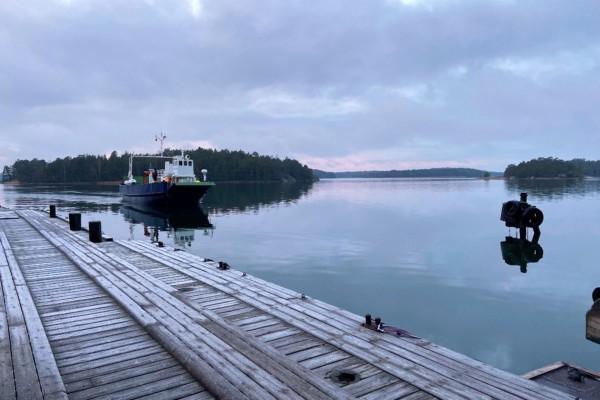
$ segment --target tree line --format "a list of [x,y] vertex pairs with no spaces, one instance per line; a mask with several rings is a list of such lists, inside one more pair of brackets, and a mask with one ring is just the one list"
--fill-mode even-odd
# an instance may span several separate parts
[[580,178],[586,176],[600,177],[600,161],[594,161],[582,159],[563,160],[553,157],[542,157],[522,162],[516,165],[511,163],[505,170],[504,177],[527,178]]
[[[214,181],[313,181],[315,178],[310,168],[293,159],[284,159],[240,151],[220,150],[198,148],[185,153],[194,161],[195,176],[201,176],[200,169],[208,169],[208,179]],[[50,162],[38,159],[26,160],[18,160],[13,164],[15,179],[24,183],[46,182],[51,183],[93,182],[106,181],[120,181],[127,175],[130,153],[119,154],[114,150],[109,156],[101,155],[81,155],[74,157],[58,158]],[[144,170],[148,168],[163,169],[165,160],[157,159],[134,159],[133,168],[133,175],[142,175]],[[180,154],[180,150],[166,149],[163,155],[170,156]]]
[[467,168],[431,168],[429,169],[395,170],[381,171],[364,171],[342,172],[329,172],[318,170],[314,170],[316,176],[320,178],[470,178],[489,177],[493,174],[495,176],[501,173],[492,173],[483,170]]

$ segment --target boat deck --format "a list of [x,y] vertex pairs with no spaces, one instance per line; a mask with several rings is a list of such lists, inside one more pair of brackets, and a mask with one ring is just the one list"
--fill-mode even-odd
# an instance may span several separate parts
[[569,399],[573,397],[557,390],[492,367],[422,339],[379,333],[361,326],[362,317],[233,269],[219,270],[217,264],[185,252],[140,241],[88,242],[86,232],[70,232],[66,223],[36,211],[0,211],[0,277],[0,380],[7,383],[0,390],[0,399],[108,398],[205,399],[404,399],[409,400],[446,399]]

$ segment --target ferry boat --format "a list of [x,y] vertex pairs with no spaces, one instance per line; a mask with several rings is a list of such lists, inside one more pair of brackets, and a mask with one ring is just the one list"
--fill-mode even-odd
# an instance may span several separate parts
[[[196,205],[208,190],[216,184],[207,180],[207,170],[202,169],[203,180],[198,180],[194,174],[194,162],[182,151],[181,155],[171,157],[159,156],[137,156],[131,155],[129,161],[129,171],[127,179],[120,185],[119,190],[124,201],[149,205],[183,205],[192,206]],[[147,169],[142,177],[134,178],[132,166],[134,158],[141,158],[166,159],[164,169]]]

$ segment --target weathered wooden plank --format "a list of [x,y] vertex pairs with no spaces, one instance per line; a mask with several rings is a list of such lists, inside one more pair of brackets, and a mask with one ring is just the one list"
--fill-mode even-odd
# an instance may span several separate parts
[[[405,382],[398,382],[398,379],[389,374],[381,372],[366,378],[361,378],[358,382],[350,384],[345,387],[351,394],[357,397],[376,391],[386,386],[399,383],[401,386],[409,389],[411,393],[419,390]],[[395,397],[400,397],[401,393]]]
[[104,358],[70,365],[61,367],[60,370],[62,375],[67,375],[76,372],[91,369],[96,369],[96,368],[126,361],[149,355],[161,353],[162,349],[155,347],[149,347],[123,354],[119,354]]
[[236,316],[248,317],[252,316],[256,316],[262,314],[257,309],[248,305],[244,303],[236,304],[236,305],[232,306],[233,310],[225,311],[219,310],[219,315],[225,318]]
[[14,379],[17,397],[31,399],[42,399],[42,393],[29,338],[15,286],[8,266],[3,264],[0,268],[0,277],[4,293],[5,307],[7,318],[10,341],[11,356],[12,358]]
[[43,326],[34,304],[19,266],[9,246],[8,239],[4,233],[0,231],[0,238],[8,264],[9,269],[15,283],[15,288],[23,314],[23,319],[25,323],[35,365],[37,375],[42,393],[46,397],[51,397],[55,399],[66,399],[66,391],[59,372]]
[[125,379],[132,379],[136,377],[163,370],[180,365],[172,358],[164,358],[153,362],[143,364],[134,368],[112,370],[105,374],[97,374],[91,379],[83,379],[75,381],[72,381],[66,385],[69,392],[74,392],[92,388],[98,386],[105,385]]
[[15,383],[17,394],[17,398],[36,399],[42,399],[42,393],[32,352],[29,339],[25,325],[9,326]]
[[174,377],[167,378],[152,382],[151,384],[140,387],[133,387],[123,391],[111,393],[115,398],[127,400],[132,399],[143,398],[145,399],[148,395],[167,390],[178,387],[185,383],[181,378],[181,376],[172,376]]
[[57,359],[58,365],[62,368],[70,365],[86,363],[101,359],[148,348],[154,349],[158,351],[160,349],[156,343],[152,341],[145,340],[143,341],[139,341],[135,343],[130,343],[119,346],[104,346],[104,349],[89,353],[79,354],[66,358],[61,358]]
[[218,303],[216,303],[203,307],[206,309],[214,311],[217,311],[223,308],[239,304],[239,300],[235,299],[232,299]]
[[212,396],[207,392],[202,392],[200,393],[184,397],[179,399],[180,400],[207,400],[212,399]]
[[117,330],[112,332],[108,335],[96,335],[80,338],[83,340],[78,340],[72,343],[67,343],[53,342],[52,346],[56,359],[62,357],[72,351],[75,352],[84,352],[92,348],[105,344],[111,344],[114,342],[118,342],[131,339],[139,338],[143,340],[142,338],[149,338],[145,331],[135,326],[128,330]]
[[90,388],[70,393],[70,399],[89,399],[102,396],[109,398],[122,398],[127,397],[122,392],[133,388],[137,396],[142,396],[146,393],[163,390],[165,388],[164,381],[169,379],[167,387],[171,387],[183,383],[187,383],[184,370],[178,366],[173,366],[165,369],[148,373],[144,375],[127,378],[101,385],[96,385]]
[[273,340],[286,337],[292,335],[296,334],[301,332],[301,330],[293,328],[288,328],[280,330],[258,336],[263,342],[267,343]]
[[43,296],[38,296],[40,303],[57,302],[64,302],[83,297],[88,298],[92,298],[101,297],[105,295],[99,288],[91,286],[75,288],[59,288],[52,290],[45,289],[46,291]]
[[312,336],[304,332],[299,332],[287,336],[275,339],[268,341],[262,340],[266,343],[273,347],[278,349],[281,347],[301,341],[311,339],[315,340]]
[[46,330],[49,336],[55,337],[64,334],[71,334],[77,336],[79,331],[88,331],[93,328],[109,327],[125,322],[133,322],[129,316],[121,314],[116,317],[109,317],[98,320],[94,320],[69,324],[69,323],[59,325],[55,325],[47,327]]
[[236,325],[240,327],[262,321],[272,320],[273,318],[272,316],[264,314],[261,315],[249,317],[235,318],[231,318],[227,319],[230,321],[234,321]]
[[61,318],[66,315],[84,315],[88,313],[92,310],[107,309],[105,308],[113,307],[114,303],[107,298],[105,302],[95,305],[87,306],[79,308],[45,313],[41,315],[44,319],[52,320],[55,318]]
[[101,311],[94,313],[90,313],[88,310],[88,313],[74,316],[63,317],[62,319],[52,319],[44,318],[44,325],[47,329],[57,325],[61,325],[76,324],[85,323],[91,320],[99,321],[114,318],[119,315],[122,315],[122,311],[116,308],[112,308],[110,309],[100,309],[105,311]]
[[[9,400],[16,399],[15,380],[13,370],[13,365],[11,351],[11,347],[8,323],[5,307],[4,298],[4,293],[1,283],[0,286],[0,383],[0,398]],[[7,262],[2,251],[0,251],[0,274],[6,273],[7,267]]]
[[175,360],[165,351],[149,354],[148,354],[100,366],[90,369],[78,370],[67,373],[63,373],[63,380],[67,387],[72,384],[79,382],[80,385],[93,385],[96,378],[99,377],[110,374],[122,374],[133,373],[140,368],[153,363],[168,360]]
[[96,342],[92,345],[89,345],[83,348],[76,348],[71,350],[67,350],[63,347],[60,352],[56,351],[56,357],[57,362],[64,359],[72,359],[99,353],[99,352],[104,350],[118,348],[122,350],[125,350],[124,346],[145,343],[152,343],[151,338],[145,334],[140,334],[132,335],[134,334],[122,338],[110,341],[105,341],[101,343]]
[[[331,364],[331,363],[351,357],[351,355],[343,351],[338,350],[325,354],[321,355],[301,361],[300,360],[300,364],[306,368],[311,369],[317,368],[322,366]],[[394,379],[398,380],[399,379],[394,376]]]
[[80,330],[73,332],[68,331],[63,333],[55,334],[47,334],[51,342],[58,341],[63,339],[67,339],[76,338],[82,336],[86,336],[92,334],[96,334],[120,328],[135,326],[135,322],[128,319],[123,322],[85,329]]
[[[402,397],[401,400],[435,400],[438,399],[434,396],[428,393],[421,391]],[[377,399],[373,399],[371,400],[375,400]]]
[[[350,357],[320,367],[314,368],[313,372],[319,375],[330,379],[330,375],[332,371],[342,369],[352,371],[360,375],[361,379],[365,379],[376,374],[382,373],[382,371],[371,364],[365,362],[354,357]],[[338,386],[346,386],[348,383],[338,382]]]
[[405,383],[400,382],[391,384],[373,391],[367,394],[360,396],[360,399],[365,400],[387,400],[404,399],[417,393],[422,393],[431,398],[431,395],[425,393],[412,386]]
[[278,325],[282,327],[285,325],[281,325],[279,320],[272,317],[271,318],[264,320],[251,323],[245,325],[235,324],[239,326],[244,330],[251,333],[258,331],[259,329],[263,329],[272,327],[274,325]]
[[523,378],[527,379],[531,379],[563,367],[566,365],[564,362],[559,361],[534,370],[522,375]]
[[144,400],[166,400],[188,398],[194,395],[199,395],[204,392],[206,397],[206,393],[196,382],[190,383],[176,387],[171,388],[163,391],[155,392],[151,394],[144,396]]
[[119,326],[100,332],[94,332],[72,337],[56,340],[52,340],[51,343],[53,348],[59,348],[65,346],[72,346],[77,345],[86,346],[89,342],[93,342],[97,340],[111,340],[115,337],[133,332],[137,334],[140,334],[144,332],[139,326],[134,324],[123,327]]
[[322,345],[322,342],[318,341],[314,339],[307,339],[302,341],[293,343],[288,345],[277,348],[282,354],[288,355],[299,352],[303,352]]
[[98,298],[90,300],[82,300],[77,302],[73,302],[58,304],[54,304],[43,306],[38,306],[38,310],[41,316],[51,312],[64,311],[81,309],[81,308],[89,306],[96,306],[100,305],[105,304],[107,299]]

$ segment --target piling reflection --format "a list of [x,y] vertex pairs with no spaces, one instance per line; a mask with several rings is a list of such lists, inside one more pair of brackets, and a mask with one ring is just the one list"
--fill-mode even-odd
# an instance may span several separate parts
[[179,209],[155,207],[150,208],[138,206],[126,206],[121,207],[120,211],[123,215],[125,220],[131,224],[130,231],[133,232],[133,225],[138,224],[143,224],[143,228],[144,236],[148,237],[152,242],[160,242],[160,232],[167,232],[167,237],[172,237],[176,246],[185,246],[189,247],[194,240],[196,230],[202,230],[207,235],[214,227],[210,222],[207,215],[201,207]]
[[594,303],[590,309],[586,314],[586,339],[594,342],[600,344],[600,287],[598,287],[593,291],[592,298]]
[[500,244],[503,260],[508,265],[515,266],[519,266],[522,273],[527,273],[528,264],[539,262],[543,257],[543,249],[539,242],[539,234],[536,234],[531,241],[525,238],[518,238],[507,236]]

